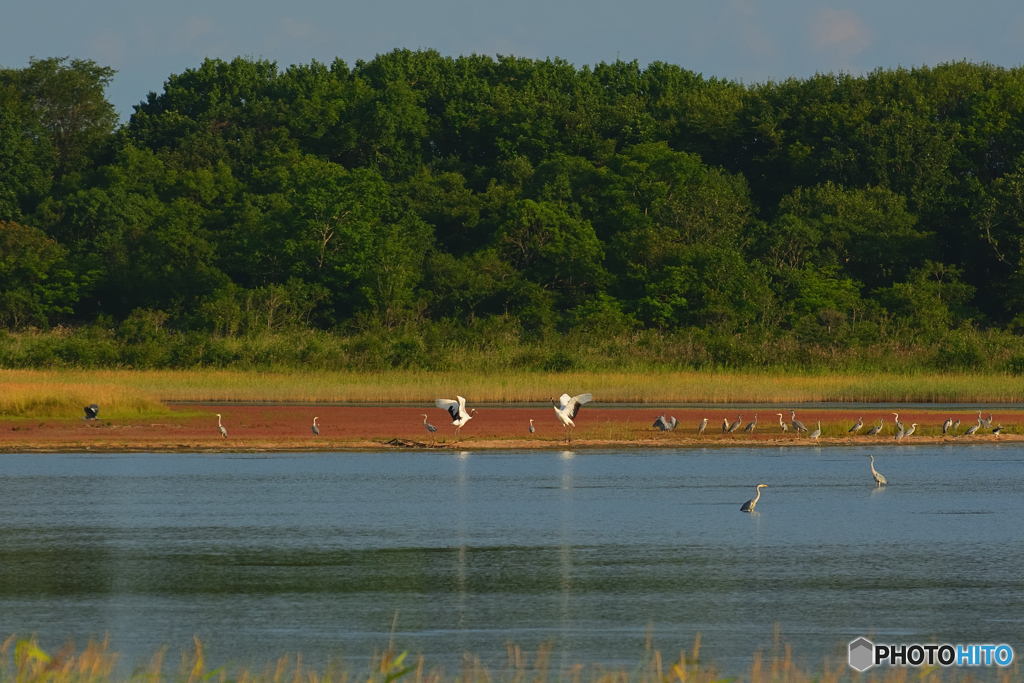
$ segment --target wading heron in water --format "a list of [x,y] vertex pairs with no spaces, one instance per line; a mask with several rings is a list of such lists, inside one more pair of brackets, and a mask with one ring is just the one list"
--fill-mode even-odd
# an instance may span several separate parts
[[790,410],[791,418],[791,423],[794,430],[799,436],[799,432],[808,432],[807,428],[805,427],[803,423],[795,418],[795,411]]
[[314,417],[313,419],[313,423],[311,429],[314,435],[319,435],[320,433],[319,427],[318,427],[317,423],[318,417]]
[[863,426],[863,418],[859,417],[857,422],[848,430],[848,434],[852,434],[856,435]]
[[698,436],[702,436],[709,420],[705,417],[699,425],[697,429]]
[[475,409],[469,412],[466,411],[466,398],[457,395],[457,400],[443,399],[439,398],[435,400],[436,407],[441,408],[447,411],[453,419],[452,424],[456,427],[455,432],[455,436],[459,436],[460,429],[475,415]]
[[872,475],[875,480],[877,487],[888,483],[885,477],[875,470],[873,463],[873,455],[868,455],[871,459],[870,463]]
[[821,433],[820,420],[817,424],[817,429],[810,433],[809,438],[814,439],[816,442]]
[[783,420],[783,415],[784,414],[780,413],[776,415],[780,418],[779,421],[783,433],[787,433],[788,431],[788,426]]
[[567,443],[571,442],[571,432],[575,425],[573,420],[577,415],[583,404],[590,402],[592,399],[592,393],[585,393],[571,398],[568,394],[562,394],[557,403],[553,397],[551,400],[556,416],[563,426],[565,433]]
[[218,419],[218,428],[223,438],[227,438],[227,430],[222,424],[221,418],[221,414],[215,414]]
[[876,435],[881,431],[884,420],[880,419],[878,425],[871,428],[867,433],[868,436]]
[[740,510],[744,512],[753,512],[756,505],[761,495],[760,489],[769,487],[764,484],[759,484],[756,488],[756,496],[752,499],[746,502],[741,506]]

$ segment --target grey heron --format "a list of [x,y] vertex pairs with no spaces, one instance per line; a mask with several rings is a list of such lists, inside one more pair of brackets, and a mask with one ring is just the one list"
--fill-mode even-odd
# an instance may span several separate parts
[[975,434],[979,430],[981,426],[981,422],[980,417],[976,425],[972,426],[967,430],[963,436],[971,436]]
[[670,431],[674,430],[678,423],[678,421],[675,417],[666,418],[666,414],[663,414],[657,418],[652,426],[664,431]]
[[884,420],[880,419],[878,425],[871,428],[867,433],[868,436],[872,436],[876,435],[881,431]]
[[800,421],[795,418],[795,411],[790,410],[791,418],[791,423],[793,428],[796,433],[808,431],[804,424]]
[[754,420],[746,425],[744,431],[752,435],[757,424],[758,417],[756,413],[755,414]]
[[904,437],[908,437],[912,435],[915,431],[916,429],[917,423],[912,423],[912,424],[909,429],[907,429],[904,433]]
[[894,439],[898,442],[902,440],[905,434],[902,424],[898,424],[898,430],[895,435]]
[[817,424],[817,429],[810,433],[809,438],[814,439],[816,442],[821,433],[820,420]]
[[863,421],[862,417],[859,417],[857,422],[848,430],[848,434],[852,434],[856,435],[863,426]]
[[733,433],[738,429],[742,422],[742,415],[738,415],[737,420],[730,425],[728,429],[728,433]]
[[740,510],[744,512],[753,512],[756,505],[761,495],[760,489],[769,487],[764,484],[759,484],[756,488],[756,496],[752,499],[746,502],[741,506]]
[[318,417],[314,417],[313,419],[313,423],[311,429],[314,435],[319,435],[320,433],[319,427],[318,427],[317,423]]
[[779,418],[780,427],[782,428],[782,432],[784,433],[788,432],[788,425],[784,422],[782,413],[778,413],[777,415],[780,419]]
[[899,431],[903,431],[903,424],[899,419],[899,417],[897,413],[893,413],[895,419],[895,423]]
[[981,417],[981,411],[978,411],[979,420],[982,426],[980,427],[992,429],[992,419],[993,417],[991,413],[989,415],[987,419]]
[[529,433],[531,433],[531,434],[535,433],[535,428],[533,424],[533,420],[531,418],[529,421]]
[[585,393],[574,397],[564,394],[560,397],[557,403],[553,397],[551,400],[554,410],[565,431],[567,442],[571,442],[571,431],[575,426],[573,420],[577,415],[582,405],[591,401],[593,397],[591,393]]
[[697,430],[698,436],[702,436],[708,422],[708,420],[705,416],[702,421],[698,426]]
[[877,486],[880,486],[888,483],[885,477],[875,470],[873,463],[873,455],[868,455],[871,459],[870,465],[872,474]]
[[227,433],[226,429],[222,424],[221,418],[221,414],[215,414],[218,419],[218,428],[223,438],[227,438]]
[[420,414],[424,418],[423,423],[425,428],[429,433],[433,433],[437,432],[437,428],[433,425],[428,422],[428,414]]
[[97,404],[91,404],[85,407],[84,406],[85,420],[98,420],[98,411],[99,409]]
[[958,419],[953,422],[953,423],[949,429],[954,430],[958,428],[961,423],[962,422]]
[[729,427],[729,423],[727,418],[723,418],[722,431],[723,434],[727,432]]
[[946,435],[953,422],[952,418],[948,418],[942,425],[942,434]]
[[467,412],[465,407],[466,401],[465,397],[457,396],[457,400],[443,399],[439,398],[435,400],[436,407],[444,409],[450,414],[453,419],[452,424],[456,427],[455,432],[455,436],[459,436],[460,430],[475,414],[476,410]]

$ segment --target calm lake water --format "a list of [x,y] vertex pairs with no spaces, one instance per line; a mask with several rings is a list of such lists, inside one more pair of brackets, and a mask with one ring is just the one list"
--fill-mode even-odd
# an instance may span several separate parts
[[[755,649],[770,646],[775,621],[795,653],[816,662],[856,636],[873,634],[888,642],[1005,642],[1024,652],[1024,450],[1018,446],[876,448],[447,452],[236,455],[127,454],[0,455],[0,634],[37,632],[46,647],[108,631],[130,665],[166,644],[175,652],[200,636],[214,662],[259,662],[296,649],[315,664],[334,654],[358,659],[387,644],[398,611],[395,641],[400,647],[454,667],[464,649],[501,665],[507,640],[529,648],[554,640],[563,662],[638,662],[648,625],[653,625],[655,645],[673,654],[703,633],[703,653],[732,673],[744,669]],[[758,483],[768,484],[753,516],[738,511]],[[866,452],[891,485],[875,489]]]

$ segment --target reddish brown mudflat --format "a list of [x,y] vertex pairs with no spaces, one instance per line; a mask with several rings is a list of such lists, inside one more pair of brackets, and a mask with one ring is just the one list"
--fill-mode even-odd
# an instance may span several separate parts
[[[552,409],[540,407],[483,407],[455,439],[449,415],[435,407],[291,406],[174,406],[171,417],[158,420],[0,420],[0,452],[64,451],[210,451],[326,450],[426,445],[444,448],[553,448],[564,444],[563,430]],[[735,422],[739,411],[720,407],[663,409],[653,405],[647,409],[585,407],[578,415],[572,443],[574,447],[735,445],[813,445],[807,435],[782,434],[775,411],[758,410],[759,422],[752,436],[742,430],[755,414],[752,410],[744,411],[742,425],[734,434],[722,435],[722,418]],[[940,409],[908,411],[899,415],[905,426],[918,422],[917,432],[901,443],[958,443],[1024,440],[1024,436],[1012,433],[1024,428],[1024,411],[1005,411],[995,416],[994,424],[1003,424],[1007,431],[997,437],[984,428],[977,436],[959,438],[969,426],[976,424],[977,413],[953,413]],[[821,421],[824,435],[817,441],[824,445],[882,444],[894,442],[893,413],[884,411],[800,409],[797,416],[812,432]],[[675,432],[662,432],[652,428],[655,418],[663,412],[680,421]],[[941,436],[941,425],[947,416],[962,420],[955,436]],[[865,433],[880,417],[885,420],[882,436],[866,437]],[[858,437],[847,436],[847,429],[862,415],[865,425]],[[439,431],[432,437],[422,425],[424,412]],[[709,418],[704,436],[698,439],[695,428],[703,417]],[[215,414],[220,413],[229,438],[219,436]],[[313,416],[319,417],[320,436],[314,436],[310,430]],[[537,430],[533,435],[527,431],[531,417]]]

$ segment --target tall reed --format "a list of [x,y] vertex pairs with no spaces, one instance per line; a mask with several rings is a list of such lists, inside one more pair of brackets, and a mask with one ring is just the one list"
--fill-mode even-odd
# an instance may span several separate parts
[[[137,668],[127,677],[116,673],[117,654],[111,651],[109,639],[102,642],[92,641],[79,653],[70,642],[53,656],[41,649],[35,637],[19,640],[13,635],[0,646],[0,683],[261,683],[669,683],[838,683],[863,679],[846,664],[845,655],[826,656],[818,666],[804,665],[795,660],[790,645],[780,646],[778,626],[770,653],[754,652],[747,673],[726,679],[715,665],[700,659],[701,639],[699,633],[689,651],[681,649],[677,659],[663,657],[661,651],[651,646],[651,639],[634,667],[596,663],[577,663],[566,667],[554,666],[553,645],[543,643],[533,655],[509,642],[506,661],[495,669],[469,653],[463,655],[459,672],[446,672],[442,667],[429,665],[422,656],[412,658],[392,646],[371,656],[369,665],[352,668],[335,659],[320,667],[306,666],[301,655],[282,657],[259,668],[241,665],[210,668],[201,641],[196,637],[193,650],[182,652],[177,673],[169,673],[164,663],[165,649],[157,652],[147,666]],[[932,683],[967,681],[992,681],[996,683],[1016,683],[1023,680],[1018,662],[1009,668],[973,668],[968,672],[938,667],[904,668],[878,667],[862,676],[874,683],[905,683],[911,679]]]

